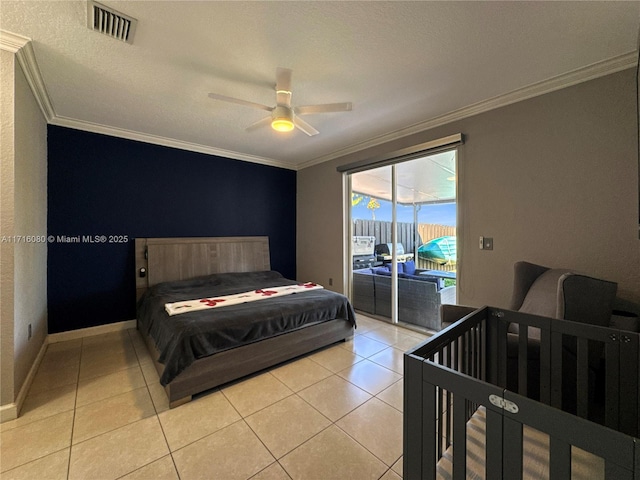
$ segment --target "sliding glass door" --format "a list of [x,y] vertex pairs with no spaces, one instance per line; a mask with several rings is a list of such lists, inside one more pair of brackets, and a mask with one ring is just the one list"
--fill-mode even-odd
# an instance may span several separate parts
[[357,310],[394,322],[401,322],[435,330],[439,329],[439,306],[443,303],[456,303],[456,266],[457,262],[456,221],[456,149],[350,174],[351,219],[352,301]]

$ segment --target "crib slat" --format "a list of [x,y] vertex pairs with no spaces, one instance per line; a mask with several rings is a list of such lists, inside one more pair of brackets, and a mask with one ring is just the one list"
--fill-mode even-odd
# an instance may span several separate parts
[[540,401],[547,405],[551,405],[551,337],[548,329],[542,328],[540,334]]
[[480,336],[480,348],[477,353],[478,357],[480,372],[480,379],[484,381],[490,382],[489,375],[487,371],[487,338],[488,334],[487,329],[487,323],[486,319],[481,321],[479,326],[480,330],[479,334]]
[[522,424],[506,416],[503,421],[504,435],[505,440],[504,445],[504,471],[503,478],[518,480],[522,480],[523,474],[523,431]]
[[453,433],[454,437],[453,460],[453,480],[466,480],[466,458],[467,454],[466,435],[467,420],[466,411],[466,401],[460,394],[454,397],[453,406]]
[[468,375],[470,374],[470,333],[468,330],[460,339],[461,363],[461,372]]
[[620,370],[619,357],[620,344],[616,341],[605,344],[605,384],[606,394],[605,417],[605,426],[618,430],[619,422],[619,391],[620,387],[619,382],[619,374]]
[[519,329],[518,340],[518,393],[527,397],[528,373],[528,329],[525,325],[521,325]]
[[562,334],[558,332],[551,332],[551,350],[550,363],[554,367],[551,371],[551,406],[561,409],[562,405]]
[[620,365],[624,367],[619,369],[620,377],[620,412],[619,427],[622,432],[636,437],[640,437],[640,433],[637,429],[638,413],[638,403],[636,398],[639,386],[638,355],[638,337],[625,334],[621,331],[620,356]]
[[[445,434],[447,441],[446,445],[448,446],[452,443],[451,418],[450,420],[451,415],[446,415],[444,421],[445,419]],[[445,347],[445,366],[451,368],[452,366],[452,357],[453,351],[452,344],[450,344]],[[444,396],[445,402],[442,412],[450,412],[451,404],[452,399],[451,392],[447,389]]]
[[634,472],[640,472],[640,443],[636,441],[635,445],[634,458]]
[[482,374],[481,369],[481,365],[480,361],[482,345],[481,334],[481,329],[479,324],[472,332],[472,342],[473,346],[472,351],[473,358],[472,360],[473,378],[480,379]]
[[460,360],[459,355],[461,351],[465,351],[460,349],[460,343],[464,337],[458,337],[452,344],[452,368],[456,371],[460,372],[460,366],[462,363]]
[[[485,323],[487,331],[486,342],[482,351],[485,353],[485,360],[488,355],[487,366],[487,376],[486,381],[491,384],[498,385],[499,379],[498,375],[499,359],[498,322],[488,321]],[[496,318],[491,317],[491,321]]]
[[[423,478],[422,465],[422,459],[427,460],[426,465],[433,465],[431,476],[425,475],[424,478],[435,480],[435,420],[436,416],[435,409],[436,386],[420,381],[422,377],[423,362],[417,356],[404,355],[404,370],[406,378],[419,380],[404,382],[403,391],[403,407],[405,414],[403,418],[403,442],[404,446],[403,469],[406,479]],[[411,476],[414,472],[416,476]]]
[[497,317],[498,325],[498,364],[499,370],[498,385],[506,388],[507,384],[507,322],[503,318]]
[[440,404],[437,408],[436,427],[436,435],[437,439],[436,448],[436,452],[437,458],[442,458],[443,453],[446,449],[447,445],[445,445],[447,441],[444,437],[443,426],[442,407],[442,395],[441,390],[439,387],[436,396],[436,403]]
[[476,378],[480,378],[479,360],[480,339],[479,334],[480,328],[477,326],[471,330],[471,366],[472,370],[471,373],[472,377]]
[[[449,441],[444,432],[443,423],[443,414],[446,410],[444,392],[442,388],[438,387],[436,396],[437,410],[437,431],[438,439],[436,447],[437,455],[438,459],[442,457],[444,451],[449,445],[448,441]],[[438,358],[437,362],[440,366],[444,364],[444,350],[440,349],[438,352]]]
[[[414,466],[410,472],[422,472],[415,478],[421,478],[427,480],[436,480],[436,466],[440,456],[440,452],[436,458],[436,445],[443,444],[437,436],[442,432],[440,429],[436,435],[436,406],[437,396],[436,387],[430,384],[424,383],[423,388],[423,413],[422,449],[420,456],[416,455],[413,460],[423,460],[421,467]],[[404,464],[403,469],[408,468]]]
[[588,373],[589,368],[588,359],[588,339],[578,337],[577,342],[577,362],[576,384],[577,416],[584,418],[588,418],[588,405],[589,401],[588,388]]
[[503,452],[503,443],[502,427],[503,415],[487,408],[486,413],[486,438],[486,473],[485,478],[490,479],[495,479],[502,478]]
[[565,480],[571,478],[571,445],[555,437],[551,436],[550,439],[549,454],[550,458],[549,471],[549,480]]

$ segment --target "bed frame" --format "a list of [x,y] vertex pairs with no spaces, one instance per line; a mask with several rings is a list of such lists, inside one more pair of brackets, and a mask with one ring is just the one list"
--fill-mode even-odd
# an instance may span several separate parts
[[[146,289],[161,282],[186,279],[215,273],[246,272],[270,270],[269,237],[191,237],[187,238],[139,238],[135,239],[136,293],[139,299]],[[336,319],[199,359],[175,378],[165,389],[171,409],[189,401],[193,395],[256,372],[353,336],[353,326],[345,319]],[[140,330],[159,375],[165,367],[157,361],[159,354],[153,339]]]
[[[638,333],[484,307],[475,311],[406,353],[404,357],[404,447],[403,470],[405,479],[468,478],[500,479],[547,478],[552,480],[573,478],[627,480],[640,478],[640,354]],[[507,363],[508,327],[511,322],[520,324],[517,357],[518,393],[507,390]],[[540,329],[539,356],[529,358],[528,337],[529,328]],[[527,396],[528,374],[533,371],[539,372],[539,399]],[[562,409],[563,397],[568,385],[575,396],[571,413]],[[596,375],[590,367],[590,351],[600,355],[602,368]],[[593,375],[601,377],[594,390]],[[572,345],[573,356],[568,355],[567,345]]]

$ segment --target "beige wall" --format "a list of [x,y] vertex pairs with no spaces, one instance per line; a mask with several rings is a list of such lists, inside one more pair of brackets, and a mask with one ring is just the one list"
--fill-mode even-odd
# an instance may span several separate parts
[[[343,220],[340,176],[336,171],[337,166],[460,132],[465,135],[465,143],[460,149],[458,173],[459,183],[459,304],[507,306],[511,295],[514,261],[525,260],[550,266],[567,267],[595,276],[619,282],[619,297],[640,303],[640,241],[638,237],[638,159],[636,101],[634,72],[630,69],[465,119],[298,172],[298,277],[324,283],[331,276],[340,278],[342,270]],[[478,250],[479,235],[494,237],[494,251]]]
[[343,223],[343,179],[341,174],[336,171],[335,163],[298,171],[297,178],[297,279],[319,283],[329,289],[339,292],[344,292],[343,245],[345,235]]
[[[0,236],[13,236],[15,231],[14,226],[14,78],[15,56],[11,53],[0,49]],[[0,242],[0,406],[12,403],[14,399],[13,345],[14,331],[14,245],[10,243]]]
[[[20,236],[47,236],[47,123],[20,68],[16,68],[15,80],[15,183],[14,187],[15,209],[15,233]],[[15,291],[14,346],[15,376],[14,380],[17,390],[21,387],[47,335],[47,242],[20,242],[15,245]],[[32,338],[28,340],[28,324],[32,324]]]
[[[2,229],[1,235],[13,237],[46,235],[47,213],[46,197],[47,167],[46,137],[47,125],[14,54],[6,51],[0,51],[2,72],[2,95],[1,102],[2,138],[2,191],[0,195],[0,205]],[[1,298],[2,306],[0,324],[2,339],[1,395],[0,404],[4,406],[14,402],[45,340],[47,332],[47,292],[46,287],[47,243],[29,243],[20,241],[2,243],[1,258]],[[32,325],[32,339],[28,339],[28,324]]]

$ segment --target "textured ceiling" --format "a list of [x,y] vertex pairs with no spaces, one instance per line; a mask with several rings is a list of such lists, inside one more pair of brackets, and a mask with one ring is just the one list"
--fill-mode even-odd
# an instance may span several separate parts
[[[139,20],[131,46],[87,29],[86,1],[4,1],[0,2],[0,29],[30,38],[52,111],[51,123],[296,169],[429,127],[446,119],[502,104],[588,77],[633,66],[637,46],[640,2],[271,2],[103,1],[104,4]],[[265,112],[209,99],[206,94],[212,92],[269,105],[275,104],[275,69],[279,66],[293,69],[293,105],[353,101],[352,112],[308,115],[303,118],[321,133],[311,138],[300,131],[280,134],[267,127],[248,133],[244,128],[265,116]]]

